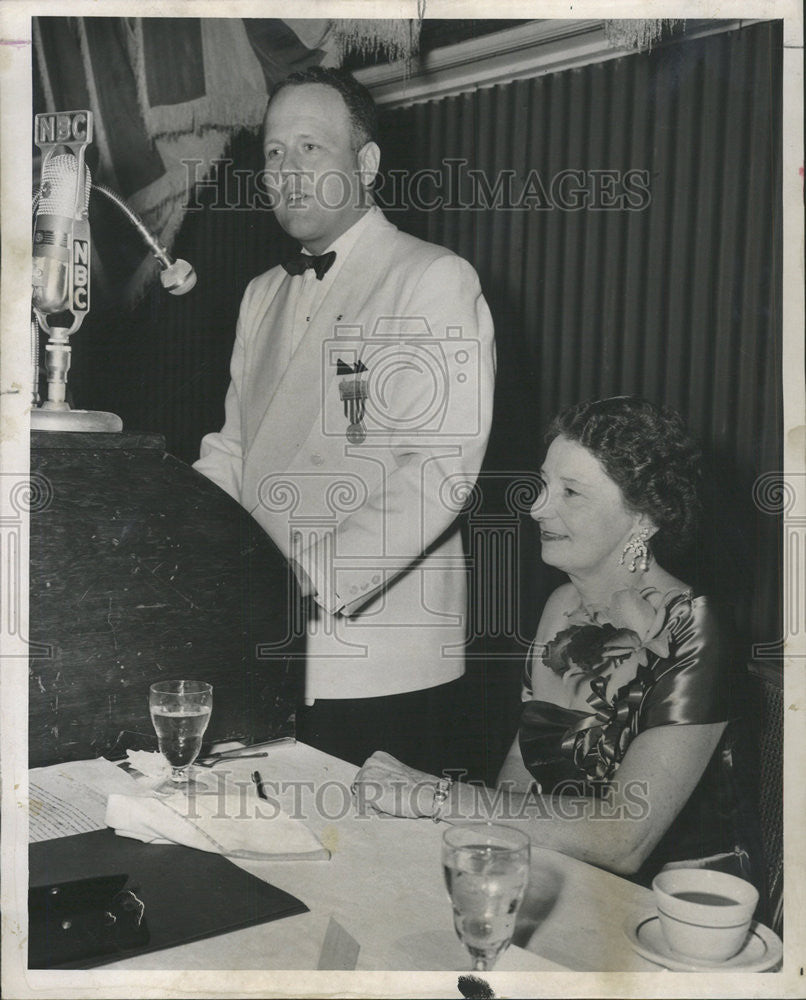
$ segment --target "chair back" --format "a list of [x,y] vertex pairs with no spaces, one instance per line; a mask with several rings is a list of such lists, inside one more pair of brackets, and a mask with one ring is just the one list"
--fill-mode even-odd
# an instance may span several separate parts
[[783,679],[781,661],[753,661],[748,667],[759,706],[758,730],[759,772],[758,807],[768,893],[768,911],[772,929],[780,936],[783,929]]

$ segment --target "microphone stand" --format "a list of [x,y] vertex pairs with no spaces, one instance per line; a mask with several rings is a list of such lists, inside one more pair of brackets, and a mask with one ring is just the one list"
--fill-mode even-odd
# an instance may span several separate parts
[[[70,327],[51,325],[46,315],[34,305],[33,310],[39,325],[48,335],[46,367],[47,371],[48,399],[39,408],[37,349],[33,354],[34,362],[33,407],[31,413],[31,430],[85,431],[90,432],[120,432],[123,427],[121,417],[105,411],[72,410],[66,398],[67,377],[71,361],[70,335],[80,326],[89,308],[89,294],[80,311],[73,309],[73,322]],[[174,260],[149,231],[137,214],[112,190],[101,184],[89,184],[90,190],[97,190],[120,209],[135,227],[159,263],[161,284],[172,295],[183,295],[196,285],[196,275],[190,263],[180,259]],[[86,203],[82,211],[78,208],[84,168],[84,150],[92,135],[92,116],[90,112],[72,112],[61,116],[68,123],[77,121],[86,122],[86,131],[75,136],[73,141],[63,136],[45,135],[39,124],[39,119],[46,116],[37,116],[36,143],[47,152],[45,163],[59,145],[70,147],[78,159],[75,217],[73,221],[74,235],[80,235],[89,248],[89,232]],[[33,202],[34,217],[41,197],[37,192]],[[86,270],[87,293],[89,282],[89,258],[87,249]],[[70,266],[70,287],[73,288],[73,262]]]
[[[73,410],[66,400],[67,376],[71,361],[70,335],[77,329],[79,322],[70,327],[51,326],[43,315],[37,314],[38,323],[48,335],[47,354],[48,398],[41,406],[31,410],[31,430],[52,430],[119,433],[123,427],[121,417],[104,411]],[[160,282],[171,295],[183,295],[196,285],[197,276],[192,266],[182,259],[174,260],[149,231],[140,218],[121,197],[103,184],[93,182],[91,190],[99,192],[120,209],[132,223],[160,265]],[[37,194],[34,204],[39,200]]]
[[122,431],[123,425],[121,418],[112,412],[78,410],[72,409],[66,399],[67,376],[71,361],[71,349],[68,338],[74,329],[49,325],[45,327],[49,337],[46,347],[47,357],[46,362],[48,389],[48,397],[41,407],[31,409],[31,430],[101,432],[116,433]]
[[[51,431],[120,432],[123,427],[121,417],[105,411],[74,410],[66,400],[66,391],[72,351],[69,338],[80,326],[89,308],[89,294],[80,310],[72,310],[72,324],[68,326],[50,322],[49,315],[36,307],[34,297],[33,312],[37,321],[32,326],[38,325],[48,335],[46,368],[47,372],[48,398],[40,407],[35,406],[39,402],[38,386],[38,351],[34,349],[33,394],[33,406],[31,412],[31,429]],[[86,206],[79,211],[78,205],[84,172],[84,148],[91,135],[91,117],[88,140],[61,143],[78,153],[76,208],[74,213],[72,237],[81,237],[85,251],[86,289],[89,293],[89,228]],[[70,246],[69,285],[72,293],[74,267],[73,248]],[[40,196],[38,192],[33,201],[32,210],[35,218]],[[50,143],[50,156],[58,143]],[[34,335],[33,340],[36,347],[38,338]]]

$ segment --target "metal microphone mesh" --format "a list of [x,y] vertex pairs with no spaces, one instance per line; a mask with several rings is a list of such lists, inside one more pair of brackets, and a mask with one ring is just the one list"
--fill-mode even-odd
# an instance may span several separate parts
[[[69,154],[60,154],[50,158],[43,167],[41,182],[41,195],[38,207],[38,214],[68,217],[74,217],[78,163],[77,158]],[[87,211],[91,185],[90,170],[85,166],[85,187],[83,201],[80,210]]]

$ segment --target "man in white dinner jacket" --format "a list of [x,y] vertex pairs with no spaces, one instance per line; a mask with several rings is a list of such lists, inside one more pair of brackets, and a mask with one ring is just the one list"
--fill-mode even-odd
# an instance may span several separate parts
[[445,764],[443,739],[457,708],[457,681],[463,675],[468,574],[456,517],[478,473],[486,447],[492,412],[495,363],[492,320],[473,267],[450,251],[403,234],[384,217],[370,194],[380,161],[373,98],[348,73],[318,68],[295,73],[274,88],[265,117],[264,153],[275,215],[283,228],[303,245],[300,256],[253,279],[246,290],[240,310],[222,431],[205,436],[195,468],[221,486],[254,516],[293,565],[304,593],[311,595],[306,657],[305,703],[297,718],[297,738],[359,765],[375,749],[384,749],[421,768],[438,769]]

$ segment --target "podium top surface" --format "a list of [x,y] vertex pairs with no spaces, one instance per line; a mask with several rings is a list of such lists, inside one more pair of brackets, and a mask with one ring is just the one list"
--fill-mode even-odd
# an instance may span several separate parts
[[120,432],[114,433],[96,432],[55,431],[32,430],[30,438],[32,451],[49,449],[68,450],[113,450],[156,449],[165,451],[165,439],[162,434],[150,432]]

